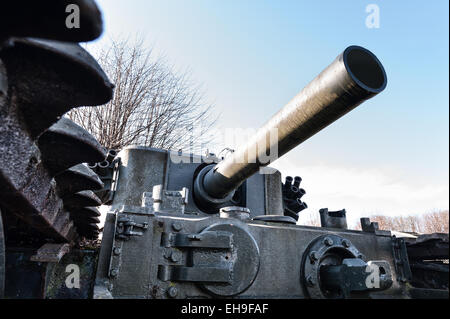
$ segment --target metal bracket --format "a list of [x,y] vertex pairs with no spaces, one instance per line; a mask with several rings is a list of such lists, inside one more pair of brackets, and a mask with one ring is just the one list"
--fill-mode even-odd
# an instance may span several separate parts
[[372,222],[371,223],[370,218],[360,218],[361,228],[363,232],[374,233],[375,235],[384,236],[391,236],[391,232],[390,231],[382,230],[379,229],[379,225],[378,222]]
[[229,283],[231,279],[231,269],[227,268],[215,267],[193,267],[164,265],[160,265],[158,269],[158,279],[165,281],[174,281],[197,282],[206,282],[225,283]]
[[148,224],[146,223],[138,223],[134,222],[131,218],[123,216],[119,216],[118,218],[116,230],[116,235],[115,235],[117,239],[128,240],[133,236],[143,236],[144,233],[140,231],[135,231],[136,228],[140,228],[144,231],[148,228]]
[[175,234],[172,236],[171,245],[173,247],[198,248],[204,248],[227,249],[232,249],[232,242],[233,234],[228,232],[218,231],[206,231],[199,234]]
[[155,185],[152,190],[152,192],[144,192],[142,196],[142,207],[150,207],[156,212],[168,212],[180,214],[184,214],[186,205],[188,204],[189,189],[184,187],[179,191],[174,191],[164,190],[162,185]]
[[409,281],[411,281],[412,277],[412,273],[410,267],[407,252],[405,241],[403,238],[398,238],[394,237],[392,240],[393,254],[397,276],[397,280],[403,283]]
[[[189,249],[192,256],[190,266],[167,265],[159,265],[158,272],[158,277],[160,280],[167,281],[208,282],[213,283],[229,283],[232,277],[233,262],[220,262],[216,252],[209,253],[203,250],[213,249],[214,250],[220,249],[231,250],[233,242],[233,234],[225,231],[205,231],[199,234],[182,234],[164,233],[162,237],[162,246],[169,247],[185,248]],[[202,249],[202,253],[197,253],[196,249]]]
[[[348,297],[351,292],[358,292],[378,290],[383,290],[389,288],[392,284],[392,279],[389,264],[385,261],[370,261],[367,263],[358,258],[351,258],[343,260],[341,265],[333,265],[323,266],[321,270],[321,281],[323,286],[327,287],[338,288],[343,293],[343,297]],[[379,275],[373,280],[378,280],[378,285],[377,287],[373,281],[374,286],[371,287],[367,286],[368,272],[368,268],[371,270],[374,264],[379,271],[374,275]]]

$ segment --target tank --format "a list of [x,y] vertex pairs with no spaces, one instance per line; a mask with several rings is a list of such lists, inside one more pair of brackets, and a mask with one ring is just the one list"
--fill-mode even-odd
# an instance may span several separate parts
[[[267,166],[367,100],[382,92],[388,83],[383,65],[371,51],[359,46],[349,46],[287,104],[276,113],[244,144],[226,156],[190,154],[138,146],[117,150],[104,149],[91,134],[62,115],[74,107],[102,105],[111,99],[114,87],[98,64],[77,42],[94,40],[101,32],[101,14],[93,1],[73,0],[83,12],[82,29],[57,28],[61,13],[51,5],[24,7],[13,5],[0,12],[0,24],[10,16],[17,16],[16,22],[2,27],[0,39],[0,297],[10,298],[179,299],[207,299],[216,298],[247,299],[284,298],[313,299],[448,298],[448,234],[403,234],[379,229],[378,224],[362,217],[360,231],[347,229],[347,210],[333,211],[324,208],[319,211],[321,227],[298,225],[298,217],[307,206],[303,199],[307,196],[299,176],[281,178],[281,173]],[[103,230],[98,227],[101,204],[107,211]],[[32,13],[38,19],[28,26],[26,17]]]

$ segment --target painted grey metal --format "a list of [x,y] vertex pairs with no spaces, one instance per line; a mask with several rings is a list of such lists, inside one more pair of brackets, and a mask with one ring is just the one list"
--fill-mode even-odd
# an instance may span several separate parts
[[[154,187],[157,186],[158,191],[164,194],[160,201],[156,196],[156,200],[163,211],[170,206],[172,210],[183,210],[186,215],[200,215],[217,214],[220,209],[204,210],[194,197],[192,191],[194,178],[198,172],[206,164],[185,156],[182,162],[175,162],[171,160],[171,155],[169,151],[145,147],[130,146],[118,153],[121,163],[117,168],[119,177],[117,182],[117,186],[113,201],[111,203],[111,210],[118,210],[124,205],[141,205],[143,197],[152,200]],[[250,218],[262,215],[283,215],[283,200],[281,192],[281,175],[277,170],[273,173],[269,175],[256,174],[248,179],[238,191],[240,198],[237,202],[233,200],[223,202],[222,207],[233,206],[247,207],[250,211]],[[188,190],[185,198],[181,201],[182,197],[171,197],[184,189]],[[167,200],[178,201],[184,203],[184,207],[171,205]]]
[[324,208],[319,210],[321,223],[321,226],[324,227],[332,228],[347,229],[346,210],[344,209],[340,211],[330,211],[326,208]]
[[[4,236],[1,218],[6,216],[7,235],[16,235],[13,225],[22,225],[16,243],[28,240],[41,250],[8,247],[7,284],[8,297],[73,298],[205,298],[312,298],[349,297],[382,298],[442,295],[441,290],[448,288],[448,280],[441,280],[446,271],[442,264],[428,263],[428,256],[449,256],[442,253],[449,241],[431,238],[409,242],[378,229],[378,225],[362,218],[362,231],[345,230],[342,221],[326,220],[322,227],[296,226],[297,213],[307,206],[300,198],[306,193],[300,187],[300,178],[288,179],[282,189],[281,174],[254,175],[262,163],[235,164],[232,158],[248,154],[248,148],[265,139],[271,128],[278,128],[278,149],[281,156],[370,97],[382,91],[386,84],[386,76],[380,63],[371,53],[361,47],[350,47],[265,125],[247,145],[222,161],[210,154],[207,159],[182,153],[175,162],[171,152],[143,147],[133,147],[123,150],[118,158],[113,150],[107,153],[88,133],[62,116],[73,107],[104,104],[111,99],[113,86],[95,60],[76,43],[47,40],[52,39],[68,41],[92,39],[101,33],[101,16],[92,0],[73,0],[82,10],[83,29],[79,30],[47,29],[62,17],[57,5],[26,6],[19,17],[11,23],[8,14],[20,8],[21,0],[12,5],[10,1],[0,13],[0,204],[0,284],[2,276],[1,260],[5,255],[1,247]],[[107,215],[100,253],[89,250],[66,250],[80,237],[97,238],[99,210],[88,205],[98,205],[102,202],[111,202],[111,212]],[[380,289],[363,289],[364,266],[372,263],[383,266],[383,283]],[[78,185],[70,185],[77,164],[88,161],[105,183],[100,199],[89,190],[101,187],[98,178],[85,170]],[[66,284],[66,265],[80,264],[81,289],[71,290]],[[335,289],[346,291],[341,296],[329,294]],[[41,36],[47,39],[19,38],[15,36]],[[94,285],[95,266],[98,255],[99,259]],[[31,12],[38,20],[26,19]],[[49,241],[59,243],[40,246]],[[411,268],[408,253],[413,256]]]
[[[146,223],[148,227],[142,236],[135,236],[126,241],[117,237],[102,244],[99,266],[103,270],[98,272],[97,281],[115,298],[174,298],[168,291],[172,286],[178,290],[175,298],[206,298],[229,295],[227,291],[236,298],[300,298],[315,297],[307,293],[302,267],[304,259],[309,255],[308,247],[322,238],[329,236],[342,250],[347,249],[353,252],[354,257],[364,256],[365,261],[384,260],[392,271],[393,285],[384,290],[363,292],[363,298],[373,298],[408,297],[404,293],[405,283],[398,281],[395,269],[395,260],[392,254],[392,237],[388,235],[379,235],[359,231],[339,230],[338,237],[343,239],[338,243],[336,230],[316,227],[299,226],[291,224],[229,218],[222,218],[218,216],[198,217],[178,214],[146,212],[137,207],[130,206],[120,213],[109,213],[105,227],[105,235],[110,239],[114,232],[117,216],[124,216],[138,223]],[[188,281],[190,274],[171,276],[169,271],[174,267],[195,267],[195,256],[199,256],[199,266],[216,268],[229,262],[232,269],[239,269],[238,261],[243,259],[242,250],[247,254],[256,249],[258,253],[259,267],[249,261],[244,269],[248,272],[241,281],[250,283],[247,289],[238,289],[230,283],[212,282],[206,284],[197,277],[195,282]],[[211,250],[202,246],[201,240],[193,246],[185,244],[179,245],[172,243],[181,242],[170,238],[192,238],[195,242],[196,234],[201,238],[203,232],[218,230],[228,232],[235,227],[252,238],[254,246],[233,232],[233,244],[241,254],[234,260],[225,241],[219,250]],[[170,256],[174,253],[178,255],[174,260]],[[250,274],[256,274],[253,282]],[[352,244],[343,243],[345,239]],[[346,258],[351,257],[345,253]]]
[[[359,46],[350,46],[336,58],[337,59],[313,80],[295,97],[284,107],[279,111],[243,146],[238,149],[206,174],[202,182],[205,189],[212,198],[222,199],[232,192],[248,178],[257,172],[262,167],[270,163],[260,163],[259,159],[264,158],[269,154],[272,146],[277,146],[279,158],[366,100],[383,91],[387,83],[387,79],[383,66],[373,53]],[[278,138],[266,143],[273,129],[277,130]],[[258,145],[265,145],[265,147],[258,147]]]
[[[235,191],[236,196],[216,212],[203,209],[189,191],[197,175],[204,168],[212,165],[191,160],[183,163],[170,160],[171,152],[143,147],[130,147],[117,154],[123,161],[118,168],[120,175],[117,192],[106,220],[94,294],[95,298],[295,298],[410,298],[415,295],[441,296],[437,290],[419,291],[409,285],[412,280],[405,242],[401,239],[393,237],[390,231],[380,230],[377,224],[365,218],[361,219],[362,231],[347,230],[343,212],[330,212],[324,208],[322,214],[326,213],[325,227],[297,226],[295,218],[271,213],[269,207],[283,204],[283,196],[272,195],[267,186],[268,176],[257,174],[251,177]],[[366,267],[374,264],[383,267],[380,288],[363,288]],[[320,279],[320,271],[322,267],[330,274],[338,272],[344,277],[322,282],[327,275]],[[276,172],[270,176],[275,189],[281,188],[281,175]],[[300,179],[290,180],[290,187],[299,187]],[[343,294],[335,293],[342,288]],[[416,271],[417,277],[423,273]],[[352,280],[343,282],[346,277]],[[442,271],[436,275],[442,277]]]

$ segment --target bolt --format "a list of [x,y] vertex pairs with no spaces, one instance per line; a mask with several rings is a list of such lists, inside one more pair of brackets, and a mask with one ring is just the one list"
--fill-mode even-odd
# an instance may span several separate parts
[[171,261],[174,262],[179,262],[181,260],[181,256],[178,252],[174,251],[173,251],[170,256]]
[[324,244],[328,246],[332,246],[333,244],[333,240],[331,238],[327,237],[326,237],[323,242],[324,242]]
[[167,291],[167,292],[169,296],[169,297],[174,298],[178,295],[178,289],[175,287],[170,287]]
[[176,231],[178,231],[182,230],[183,227],[181,223],[180,222],[176,222],[172,224],[172,228]]
[[315,263],[313,262],[318,260],[317,253],[314,251],[312,251],[309,256],[311,263]]
[[349,241],[344,239],[342,242],[342,245],[347,248],[351,247],[350,246],[350,242]]
[[163,256],[168,259],[170,257],[171,253],[171,251],[167,249],[164,249]]
[[112,269],[110,272],[110,276],[114,278],[115,277],[118,275],[118,270],[116,269]]
[[311,275],[308,275],[306,279],[306,282],[309,287],[313,287],[315,285],[315,281],[312,277]]
[[120,255],[121,251],[121,249],[117,247],[116,248],[115,247],[113,251],[114,255],[118,256],[116,255]]

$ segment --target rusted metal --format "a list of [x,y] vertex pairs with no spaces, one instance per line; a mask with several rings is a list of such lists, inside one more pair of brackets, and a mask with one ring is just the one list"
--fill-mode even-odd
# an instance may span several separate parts
[[55,177],[57,184],[58,188],[58,192],[62,198],[63,197],[80,191],[87,190],[97,190],[102,189],[104,185],[96,173],[89,168],[84,164],[79,164],[68,169]]
[[74,208],[70,211],[74,214],[90,217],[98,217],[102,215],[96,207],[82,207],[80,208]]
[[[16,104],[18,110],[21,114],[29,132],[33,138],[37,137],[60,118],[64,114],[74,107],[100,105],[105,103],[111,99],[113,86],[94,58],[85,50],[77,44],[71,43],[28,38],[13,38],[8,41],[9,45],[0,50],[0,58],[5,64],[11,89],[12,103]],[[36,77],[39,77],[39,81],[35,81]]]
[[76,226],[79,234],[88,239],[94,239],[98,237],[100,231],[98,226],[97,223],[81,223]]
[[64,205],[70,210],[71,209],[78,209],[84,207],[96,206],[100,206],[102,203],[100,199],[92,192],[92,191],[89,190],[85,191],[81,191],[64,198],[63,201],[64,201]]
[[69,168],[81,163],[100,160],[106,156],[106,151],[93,136],[84,129],[69,119],[65,118],[61,118],[58,122],[53,125],[38,139],[38,144],[42,154],[42,161],[49,171],[53,176]]
[[59,262],[64,255],[70,251],[70,245],[66,243],[64,244],[56,244],[48,243],[39,248],[37,252],[37,253],[30,258],[31,261],[40,262],[50,262],[55,263]]
[[[73,107],[102,105],[111,99],[113,86],[94,58],[76,43],[55,41],[47,39],[70,41],[87,41],[100,35],[102,28],[101,16],[93,0],[23,2],[19,0],[6,2],[0,13],[0,203],[4,213],[15,225],[28,224],[36,233],[28,232],[30,237],[42,236],[40,240],[72,241],[78,238],[73,221],[64,206],[62,198],[82,189],[98,189],[103,184],[93,175],[85,181],[85,187],[78,183],[69,184],[64,178],[73,173],[73,166],[84,162],[104,160],[106,153],[91,135],[67,119],[61,117]],[[64,10],[68,4],[77,5],[80,9],[82,28],[69,30],[64,23],[68,13]],[[20,36],[35,36],[41,39],[20,38]],[[24,226],[20,233],[26,234],[29,226]]]
[[427,234],[421,235],[414,239],[412,238],[405,238],[408,253],[408,257],[414,260],[421,260],[426,259],[430,260],[435,259],[448,259],[449,253],[449,235],[442,233],[435,233],[433,234]]

